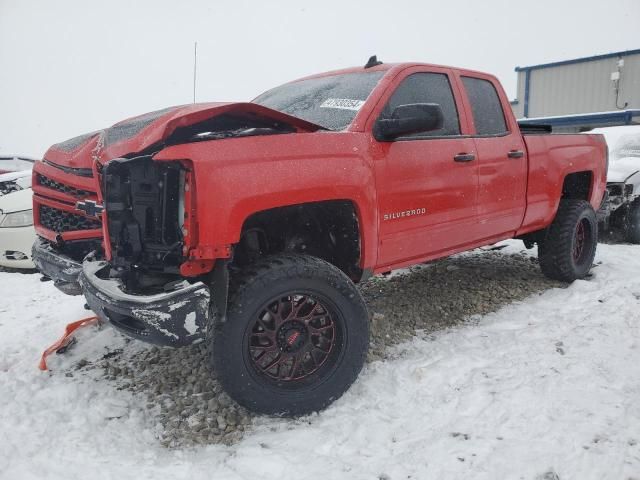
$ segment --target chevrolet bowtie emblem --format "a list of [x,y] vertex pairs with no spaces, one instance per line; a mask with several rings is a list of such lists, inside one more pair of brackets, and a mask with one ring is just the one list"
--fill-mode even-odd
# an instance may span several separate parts
[[80,211],[84,212],[86,215],[91,216],[97,217],[104,210],[103,206],[98,204],[94,201],[88,200],[84,200],[86,201],[81,201],[76,203],[75,208]]

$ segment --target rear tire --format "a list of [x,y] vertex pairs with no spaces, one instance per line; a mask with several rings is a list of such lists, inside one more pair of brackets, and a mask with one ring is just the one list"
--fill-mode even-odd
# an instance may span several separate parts
[[561,201],[555,218],[548,230],[545,239],[539,243],[538,250],[539,261],[543,274],[552,279],[570,283],[577,279],[584,278],[590,271],[595,255],[598,238],[598,226],[595,212],[587,201],[569,199]]
[[356,379],[364,363],[369,345],[369,320],[366,306],[354,284],[336,267],[318,258],[294,254],[283,254],[264,258],[243,270],[232,282],[226,321],[216,323],[213,338],[209,339],[210,361],[224,389],[235,401],[254,412],[290,416],[306,414],[323,409],[343,394]]
[[627,241],[634,244],[640,244],[640,200],[636,200],[629,205],[629,209],[627,213],[625,225],[625,236]]

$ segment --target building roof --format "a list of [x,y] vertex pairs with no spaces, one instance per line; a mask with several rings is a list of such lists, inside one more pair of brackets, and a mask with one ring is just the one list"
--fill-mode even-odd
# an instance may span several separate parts
[[529,70],[546,68],[593,61],[616,57],[620,57],[637,54],[640,54],[640,49],[633,49],[635,50],[630,50],[615,52],[604,54],[567,60],[529,66],[519,67],[518,65],[515,69],[516,72]]
[[530,118],[525,118],[517,120],[519,124],[528,126],[533,125],[547,125],[553,127],[574,128],[585,130],[601,127],[628,125],[640,125],[640,109],[628,109],[630,110],[576,114],[557,116]]

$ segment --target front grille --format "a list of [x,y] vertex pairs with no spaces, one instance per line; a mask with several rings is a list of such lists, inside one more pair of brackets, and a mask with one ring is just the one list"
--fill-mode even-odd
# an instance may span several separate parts
[[45,159],[43,161],[44,163],[60,170],[66,173],[78,176],[89,178],[93,178],[93,172],[91,168],[77,168],[58,165]]
[[45,175],[37,174],[38,184],[44,187],[79,198],[83,198],[92,195],[92,192],[87,191],[79,189],[63,184],[44,176]]
[[98,229],[101,228],[101,221],[92,219],[76,214],[41,205],[40,208],[40,224],[47,229],[58,233],[63,232]]

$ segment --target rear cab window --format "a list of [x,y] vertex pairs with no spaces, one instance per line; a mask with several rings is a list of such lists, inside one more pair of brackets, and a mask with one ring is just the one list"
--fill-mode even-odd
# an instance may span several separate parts
[[492,82],[484,79],[474,77],[462,76],[462,81],[471,107],[476,134],[482,136],[494,136],[505,135],[509,132],[501,102],[496,89]]

